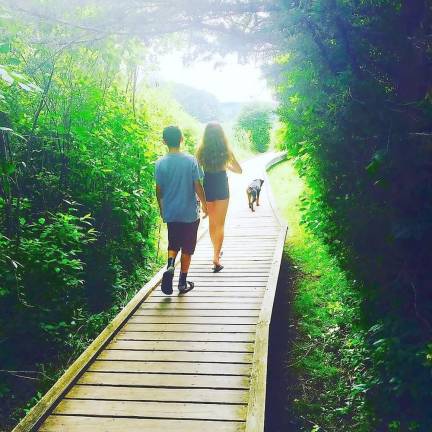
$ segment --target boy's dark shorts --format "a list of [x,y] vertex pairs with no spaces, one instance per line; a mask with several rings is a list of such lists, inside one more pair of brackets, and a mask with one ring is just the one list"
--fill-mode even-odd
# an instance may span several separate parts
[[168,250],[178,251],[181,249],[183,253],[190,255],[194,253],[197,241],[197,233],[200,219],[195,220],[197,221],[191,223],[175,222],[167,222],[168,232]]

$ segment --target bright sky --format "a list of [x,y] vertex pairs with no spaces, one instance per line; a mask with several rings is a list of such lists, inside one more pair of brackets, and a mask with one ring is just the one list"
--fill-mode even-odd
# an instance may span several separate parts
[[221,102],[228,102],[273,101],[272,95],[266,84],[265,80],[262,76],[259,66],[253,63],[245,64],[239,64],[234,55],[228,56],[216,63],[216,68],[214,61],[204,62],[195,62],[189,65],[183,65],[181,52],[160,57],[160,67],[159,76],[161,80],[169,81],[173,81],[187,85],[213,93]]

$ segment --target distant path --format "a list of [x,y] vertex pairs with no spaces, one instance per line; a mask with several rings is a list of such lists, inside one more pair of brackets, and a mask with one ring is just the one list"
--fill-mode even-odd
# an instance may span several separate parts
[[245,191],[248,183],[255,178],[265,178],[265,166],[276,154],[265,154],[244,163],[244,175],[230,175],[231,204],[228,216],[223,258],[224,270],[216,275],[211,272],[211,243],[207,233],[200,241],[189,273],[197,288],[187,295],[166,297],[158,288],[161,272],[148,284],[66,373],[63,377],[16,429],[16,431],[38,430],[48,432],[168,432],[202,432],[263,431],[268,333],[268,328],[286,228],[280,224],[269,202],[266,182],[261,198],[261,205],[254,214],[249,210]]

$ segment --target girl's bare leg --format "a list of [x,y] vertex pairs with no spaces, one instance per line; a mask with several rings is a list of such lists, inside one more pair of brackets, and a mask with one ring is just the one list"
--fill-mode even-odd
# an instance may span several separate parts
[[213,262],[215,265],[220,264],[220,256],[224,239],[224,226],[229,202],[229,198],[225,200],[220,200],[209,202],[207,203],[209,219],[209,229],[214,251]]

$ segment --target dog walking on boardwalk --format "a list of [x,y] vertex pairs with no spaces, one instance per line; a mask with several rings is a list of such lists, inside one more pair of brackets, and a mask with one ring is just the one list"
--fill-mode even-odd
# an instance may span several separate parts
[[261,189],[264,182],[264,180],[260,179],[254,179],[249,185],[246,192],[247,192],[249,208],[250,208],[253,213],[255,211],[253,206],[256,201],[256,206],[260,206],[259,201]]

